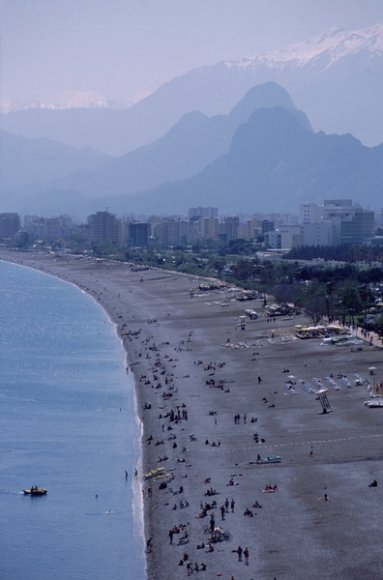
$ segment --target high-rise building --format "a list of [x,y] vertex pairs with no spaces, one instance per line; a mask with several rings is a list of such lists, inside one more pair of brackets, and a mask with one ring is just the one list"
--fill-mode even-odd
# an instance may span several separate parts
[[19,214],[15,213],[0,213],[0,238],[4,239],[5,238],[10,238],[14,236],[18,232],[20,228],[20,218]]
[[329,221],[321,221],[314,223],[306,223],[302,225],[302,245],[307,246],[330,246],[334,244],[334,225]]
[[360,208],[355,210],[351,216],[347,219],[342,219],[340,225],[340,244],[357,245],[362,245],[370,242],[374,234],[375,224],[375,216],[373,211]]
[[223,222],[219,226],[219,236],[222,242],[226,244],[232,240],[238,239],[239,223],[239,218],[235,216],[231,217],[226,217]]
[[137,223],[133,222],[128,224],[128,240],[130,245],[138,247],[147,247],[149,242],[150,227],[149,223]]
[[259,220],[255,218],[247,219],[244,223],[239,225],[239,233],[238,231],[239,238],[249,241],[256,239],[259,235],[261,231],[261,224]]
[[300,211],[300,223],[302,224],[303,232],[302,243],[305,245],[362,245],[370,242],[374,234],[375,222],[375,216],[373,211],[364,209],[358,204],[353,204],[352,199],[333,199],[331,200],[325,200],[323,207],[308,203],[301,206]]
[[218,218],[212,217],[208,218],[204,218],[202,221],[202,236],[204,239],[217,240],[218,238],[219,227],[219,223]]
[[315,204],[311,203],[301,204],[300,208],[299,223],[303,225],[306,224],[311,224],[318,223],[322,220],[323,216],[324,208]]
[[324,219],[330,221],[334,227],[334,233],[333,244],[359,245],[369,243],[374,235],[375,219],[375,215],[373,211],[364,209],[357,204],[353,204],[352,200],[348,199],[341,199],[337,200],[324,200],[324,210],[323,215]]
[[275,222],[267,219],[263,219],[261,222],[261,231],[262,235],[264,235],[268,232],[273,231],[275,227]]
[[90,227],[91,235],[91,242],[105,243],[104,242],[116,243],[117,239],[117,222],[116,217],[112,214],[106,211],[102,211],[95,214],[88,216],[88,223]]
[[154,235],[161,246],[167,247],[184,245],[188,243],[190,227],[189,223],[180,219],[165,219],[154,226]]

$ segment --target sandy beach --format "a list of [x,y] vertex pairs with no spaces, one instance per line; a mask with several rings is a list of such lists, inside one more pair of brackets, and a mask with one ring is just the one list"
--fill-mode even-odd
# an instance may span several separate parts
[[[321,345],[321,340],[298,340],[293,326],[307,322],[303,315],[269,321],[264,313],[262,301],[238,302],[229,288],[200,293],[197,278],[153,269],[139,271],[129,264],[71,256],[0,251],[0,259],[17,262],[49,273],[74,284],[96,298],[116,324],[128,356],[129,368],[136,380],[138,414],[143,423],[142,468],[137,475],[143,483],[148,580],[177,580],[190,576],[208,579],[242,580],[383,579],[383,560],[380,539],[382,519],[380,508],[383,500],[383,409],[366,407],[363,402],[369,399],[368,386],[383,380],[383,350],[368,344],[349,346]],[[249,306],[259,313],[259,319],[246,321],[246,329],[240,329],[239,318]],[[332,411],[324,415],[316,392],[325,386]],[[281,462],[258,464],[256,458],[281,457]],[[158,467],[157,476],[145,480],[144,475]],[[375,375],[370,374],[370,367],[376,367]]]

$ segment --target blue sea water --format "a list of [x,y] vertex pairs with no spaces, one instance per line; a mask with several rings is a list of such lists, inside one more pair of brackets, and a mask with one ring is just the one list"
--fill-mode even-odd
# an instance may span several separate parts
[[[0,580],[143,580],[145,576],[139,483],[133,476],[139,453],[139,428],[135,418],[133,378],[125,372],[123,348],[113,326],[102,309],[88,296],[69,284],[30,269],[0,261]],[[49,493],[42,498],[22,495],[21,490],[32,485],[46,487]],[[125,468],[130,475],[125,481]]]

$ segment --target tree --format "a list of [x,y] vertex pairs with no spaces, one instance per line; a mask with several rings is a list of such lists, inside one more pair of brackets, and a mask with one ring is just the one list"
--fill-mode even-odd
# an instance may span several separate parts
[[240,260],[232,266],[232,274],[236,279],[241,281],[246,280],[253,277],[255,272],[254,264],[252,260]]
[[350,315],[352,324],[355,324],[355,316],[362,312],[362,302],[359,295],[356,285],[347,284],[344,288],[342,293],[341,291],[340,298],[341,304],[343,308],[343,322],[345,322],[346,314]]
[[272,292],[275,298],[278,303],[291,303],[295,306],[302,306],[302,286],[295,282],[290,284],[286,283],[280,284],[275,287]]
[[20,250],[24,250],[28,249],[33,241],[33,240],[30,234],[26,230],[22,230],[17,234],[16,239],[16,245]]
[[314,282],[308,285],[303,295],[303,305],[304,309],[308,315],[312,318],[314,324],[318,324],[322,317],[327,316],[328,306],[326,298],[326,290],[324,285]]

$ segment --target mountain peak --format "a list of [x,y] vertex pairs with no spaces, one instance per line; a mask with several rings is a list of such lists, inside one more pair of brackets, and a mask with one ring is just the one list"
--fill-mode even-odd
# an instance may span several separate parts
[[243,121],[246,121],[255,109],[267,107],[283,106],[287,109],[294,109],[296,108],[288,92],[282,87],[274,81],[263,83],[250,88],[238,103],[231,110],[230,115],[237,117],[239,116],[243,118]]

